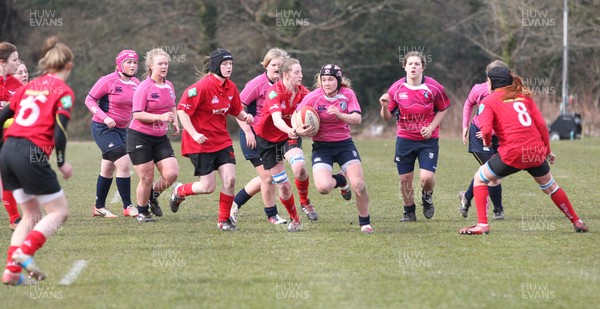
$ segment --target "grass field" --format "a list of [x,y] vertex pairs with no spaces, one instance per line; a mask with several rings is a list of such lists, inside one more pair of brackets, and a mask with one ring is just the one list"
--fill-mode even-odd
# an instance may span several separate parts
[[[575,208],[591,229],[589,234],[575,234],[570,223],[526,173],[511,176],[503,183],[506,221],[491,223],[491,234],[484,236],[462,236],[457,230],[475,222],[475,210],[464,220],[457,211],[457,192],[465,189],[478,166],[458,140],[440,142],[441,152],[434,199],[436,213],[432,220],[424,219],[419,205],[416,223],[399,223],[403,211],[398,192],[398,177],[393,160],[394,141],[390,140],[356,141],[363,160],[370,201],[372,223],[376,234],[360,235],[354,202],[343,201],[337,192],[322,197],[311,186],[311,198],[319,213],[319,221],[311,224],[303,214],[303,232],[290,234],[281,226],[267,224],[260,199],[256,197],[242,208],[240,218],[241,231],[236,233],[219,232],[216,228],[218,193],[187,198],[177,215],[168,210],[168,193],[160,196],[165,215],[155,223],[141,224],[130,218],[100,219],[91,217],[100,155],[94,143],[70,143],[67,158],[74,167],[74,177],[62,183],[71,206],[70,219],[36,256],[48,279],[31,287],[0,287],[0,299],[4,308],[401,308],[550,308],[592,307],[599,305],[600,263],[600,216],[597,209],[599,203],[600,139],[554,142],[553,149],[559,159],[553,167],[555,178],[571,198]],[[243,160],[238,146],[237,189],[255,175],[249,163]],[[74,263],[84,259],[88,264],[71,285],[58,285]],[[0,247],[4,258],[10,235],[6,213],[1,211]],[[180,158],[180,181],[190,182],[193,178],[189,160]],[[120,215],[120,203],[108,206]],[[285,213],[283,206],[279,205],[280,213]],[[113,184],[109,199],[116,189]]]

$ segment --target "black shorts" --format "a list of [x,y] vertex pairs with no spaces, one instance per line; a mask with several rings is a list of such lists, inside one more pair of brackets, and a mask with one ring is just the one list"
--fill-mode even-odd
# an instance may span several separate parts
[[[493,174],[500,178],[503,178],[522,170],[511,166],[510,166],[503,162],[499,154],[497,154],[490,158],[487,163]],[[541,165],[525,169],[531,176],[536,177],[540,177],[545,175],[550,172],[550,167],[547,161],[544,161]]]
[[278,143],[274,143],[264,139],[259,136],[256,136],[257,143],[257,147],[259,151],[263,164],[265,170],[269,170],[285,159],[285,153],[290,150],[294,148],[302,148],[302,138],[294,139],[289,139]]
[[22,188],[26,194],[35,195],[44,195],[56,193],[61,190],[56,174],[52,169],[48,161],[48,155],[39,147],[33,144],[29,139],[9,137],[5,142],[0,153],[0,171],[5,190],[13,191]]
[[160,136],[154,136],[142,133],[128,128],[127,131],[127,152],[129,155],[133,165],[137,165],[153,161],[156,163],[164,159],[171,157],[175,157],[174,151],[172,147],[169,139],[166,135]]
[[[471,153],[492,153],[488,156],[490,157],[496,153],[499,145],[498,142],[498,138],[496,135],[492,135],[491,141],[493,145],[487,150],[484,149],[483,140],[476,137],[476,133],[481,130],[472,122],[469,129],[469,140],[468,151]],[[486,162],[486,160],[482,162]]]
[[[262,165],[262,161],[260,157],[260,155],[258,151],[258,147],[251,149],[247,147],[247,141],[245,133],[243,130],[240,130],[240,146],[243,154],[246,160],[250,161],[255,168]],[[253,132],[255,131],[251,128]],[[256,138],[256,133],[255,136]]]
[[111,129],[105,124],[92,121],[91,128],[92,137],[102,152],[102,158],[109,161],[114,162],[127,154],[126,149],[126,128],[115,128]]
[[235,156],[233,147],[230,146],[226,148],[219,151],[210,153],[206,153],[190,154],[189,157],[194,167],[194,176],[202,176],[207,175],[218,169],[221,166],[225,164],[236,164]]

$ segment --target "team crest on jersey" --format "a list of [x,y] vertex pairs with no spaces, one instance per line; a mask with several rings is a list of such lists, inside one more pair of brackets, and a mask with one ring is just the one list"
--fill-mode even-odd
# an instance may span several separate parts
[[484,111],[485,107],[484,104],[480,104],[478,110],[478,114],[480,114]]
[[169,89],[170,96],[174,101],[176,97],[176,96],[174,92],[170,90]]
[[213,104],[218,104],[219,102],[219,100],[217,96],[215,95],[214,95],[211,102]]
[[423,94],[424,98],[428,99],[427,98],[429,97],[429,93],[426,91],[424,91]]
[[228,100],[231,101],[232,101],[233,97],[234,96],[228,96]]
[[347,102],[343,101],[340,103],[340,110],[346,110],[347,108]]
[[197,95],[197,91],[196,87],[193,88],[188,90],[187,95],[188,93],[188,97],[193,97]]
[[63,108],[68,109],[72,107],[72,99],[70,95],[68,95],[64,97],[60,99],[60,100],[62,104]]
[[277,92],[273,90],[268,94],[269,99],[273,99],[273,98],[277,97]]
[[408,99],[408,95],[407,92],[401,92],[399,95],[399,99],[402,100],[406,100]]

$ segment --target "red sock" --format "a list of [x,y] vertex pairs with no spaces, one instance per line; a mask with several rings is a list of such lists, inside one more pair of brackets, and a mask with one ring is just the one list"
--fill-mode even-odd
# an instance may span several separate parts
[[309,199],[308,198],[309,178],[307,177],[308,178],[303,181],[299,180],[295,177],[295,184],[298,191],[299,196],[301,205],[306,205],[310,203]]
[[190,182],[192,183],[183,184],[185,185],[179,187],[177,191],[177,194],[181,197],[189,196],[191,195],[195,195],[195,194],[192,189],[194,182]]
[[43,246],[46,241],[46,237],[40,232],[35,230],[32,230],[28,235],[23,243],[21,247],[21,249],[24,254],[33,256],[37,250]]
[[551,199],[560,210],[566,215],[569,220],[573,223],[579,220],[578,216],[572,207],[571,203],[563,189],[559,188],[558,190],[551,195]]
[[293,193],[290,198],[287,200],[283,200],[280,196],[280,200],[285,207],[289,214],[291,219],[294,221],[300,221],[296,208]]
[[19,215],[17,204],[13,196],[12,191],[7,190],[3,190],[2,192],[3,196],[3,202],[10,219],[10,223],[14,223],[14,221],[18,218],[20,218],[20,213]]
[[487,215],[487,200],[489,195],[487,186],[483,185],[484,186],[474,186],[473,189],[474,197],[477,210],[478,222],[480,224],[488,224]]
[[223,222],[228,220],[230,216],[230,212],[231,208],[234,198],[234,196],[227,195],[221,191],[220,196],[219,203],[219,207],[218,222]]
[[20,247],[16,246],[10,246],[8,249],[6,264],[6,269],[14,273],[20,273],[22,270],[23,269],[12,260],[12,254]]

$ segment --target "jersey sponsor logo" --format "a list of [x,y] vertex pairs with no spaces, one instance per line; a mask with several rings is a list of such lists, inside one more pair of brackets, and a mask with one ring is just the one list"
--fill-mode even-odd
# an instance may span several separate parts
[[347,110],[347,102],[343,101],[340,103],[340,110]]
[[158,93],[152,93],[151,96],[152,99],[159,99],[160,97]]
[[326,106],[324,105],[318,105],[317,107],[317,111],[326,111]]
[[121,86],[116,86],[115,88],[115,92],[119,93],[123,92],[123,90]]
[[180,104],[184,109],[189,110],[191,108],[191,104],[184,103],[180,103]]
[[275,109],[279,109],[280,108],[278,104],[275,104],[271,106],[270,109],[270,110]]
[[408,95],[407,92],[402,92],[400,93],[398,98],[401,100],[406,100],[408,99]]
[[216,109],[213,109],[213,115],[226,115],[229,109],[229,105],[228,107]]
[[272,99],[278,96],[276,91],[272,90],[268,95],[269,99]]
[[49,91],[47,90],[40,91],[36,90],[28,89],[25,91],[25,95],[28,96],[32,96],[37,97],[39,95],[48,95],[49,93]]
[[219,102],[219,100],[217,96],[215,95],[214,95],[211,102],[213,104],[218,104]]
[[63,108],[68,109],[72,107],[72,99],[70,95],[68,95],[66,96],[61,98],[60,100],[62,104]]
[[194,88],[190,89],[189,89],[187,93],[188,97],[193,97],[197,95],[197,90],[195,86]]

